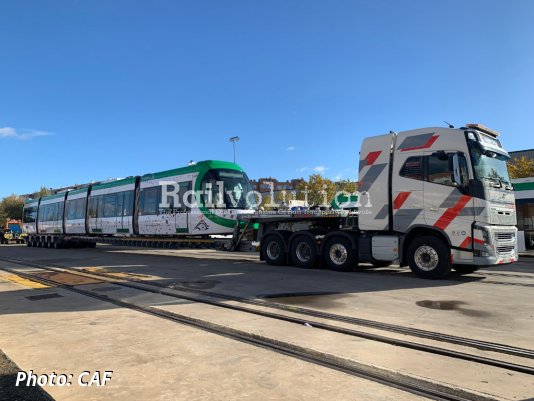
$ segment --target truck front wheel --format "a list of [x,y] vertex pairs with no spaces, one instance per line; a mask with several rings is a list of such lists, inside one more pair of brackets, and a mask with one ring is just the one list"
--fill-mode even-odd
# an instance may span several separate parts
[[350,241],[346,238],[340,236],[328,239],[323,249],[323,254],[324,260],[330,270],[339,271],[350,271],[356,267],[357,267],[357,251],[353,249]]
[[414,239],[409,246],[407,254],[407,259],[411,270],[417,275],[422,278],[437,279],[442,278],[450,272],[452,267],[450,257],[450,248],[440,239],[433,236],[423,236]]

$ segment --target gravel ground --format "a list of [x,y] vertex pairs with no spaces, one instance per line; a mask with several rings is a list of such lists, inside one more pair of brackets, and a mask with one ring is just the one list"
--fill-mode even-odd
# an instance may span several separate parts
[[38,386],[36,387],[29,387],[23,386],[15,387],[16,376],[20,368],[5,354],[0,349],[0,401],[54,401],[51,396]]

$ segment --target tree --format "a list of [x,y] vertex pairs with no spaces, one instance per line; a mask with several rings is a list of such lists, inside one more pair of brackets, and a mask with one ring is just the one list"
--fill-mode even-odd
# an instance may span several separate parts
[[51,194],[52,192],[49,188],[42,186],[41,187],[41,188],[37,191],[33,193],[32,198],[35,199],[46,196]]
[[357,183],[354,181],[348,180],[341,180],[335,183],[336,185],[336,190],[339,191],[343,191],[347,193],[353,193],[357,191]]
[[306,200],[306,190],[307,192],[307,201],[310,206],[317,206],[321,205],[328,206],[334,198],[337,189],[335,184],[332,180],[325,178],[320,174],[312,174],[307,182],[305,181],[297,185],[297,199],[302,200]]
[[0,203],[0,226],[4,227],[8,219],[21,219],[23,210],[24,202],[23,198],[14,194],[1,199],[3,200]]
[[[274,204],[281,207],[284,202],[286,203],[291,199],[293,199],[293,194],[292,196],[291,191],[285,191],[285,198],[281,191],[275,191],[274,194]],[[262,194],[262,201],[260,205],[259,206],[264,208],[270,208],[274,206],[270,206],[272,203],[272,199],[270,194]]]
[[511,179],[517,178],[521,178],[534,177],[534,160],[526,158],[524,155],[520,158],[516,158],[512,159],[508,162],[508,169]]

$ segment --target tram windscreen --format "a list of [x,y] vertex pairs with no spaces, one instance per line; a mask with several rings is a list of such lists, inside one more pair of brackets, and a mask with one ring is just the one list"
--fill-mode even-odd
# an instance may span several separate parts
[[208,207],[211,205],[216,208],[241,209],[252,209],[256,207],[255,201],[255,197],[251,193],[252,187],[246,173],[237,170],[221,169],[215,169],[206,173],[202,181],[201,188],[203,192],[202,199],[202,203]]

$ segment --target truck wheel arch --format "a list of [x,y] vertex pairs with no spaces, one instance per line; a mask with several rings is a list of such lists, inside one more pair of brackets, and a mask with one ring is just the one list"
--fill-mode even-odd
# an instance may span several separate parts
[[339,236],[345,238],[351,242],[353,250],[357,250],[358,249],[358,245],[357,238],[356,238],[352,235],[346,232],[340,231],[335,231],[328,233],[324,238],[321,244],[319,251],[322,256],[324,250],[324,246],[328,241],[330,239],[334,237]]
[[407,260],[406,255],[409,245],[413,239],[420,236],[429,235],[434,236],[441,239],[450,249],[451,245],[450,239],[446,233],[440,229],[422,225],[416,225],[411,228],[406,234],[401,237],[400,244],[400,248],[402,251],[399,259],[401,266],[407,266]]

